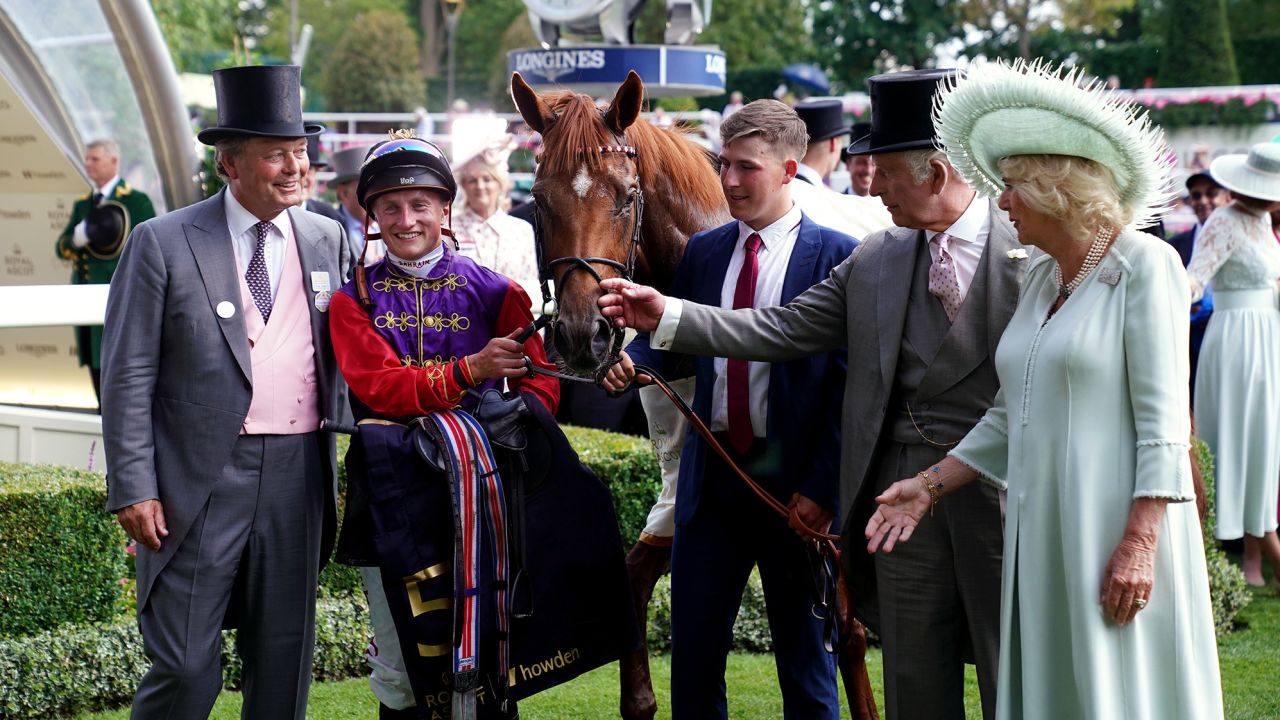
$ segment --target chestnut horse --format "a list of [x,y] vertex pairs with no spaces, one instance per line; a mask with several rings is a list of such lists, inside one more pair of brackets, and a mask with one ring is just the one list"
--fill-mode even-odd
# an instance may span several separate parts
[[[604,111],[589,96],[563,91],[540,97],[516,73],[512,76],[511,93],[527,125],[542,135],[543,144],[533,189],[540,273],[554,281],[558,313],[550,327],[563,369],[575,374],[599,377],[618,358],[623,336],[599,313],[600,278],[623,276],[664,289],[673,278],[690,235],[731,221],[712,156],[678,130],[663,130],[640,118],[644,84],[633,70]],[[647,647],[621,658],[621,715],[627,720],[648,720],[657,712],[648,670]],[[670,548],[638,542],[628,556],[628,572],[642,636],[653,586],[669,564]]]
[[527,125],[542,135],[542,150],[532,191],[542,269],[554,282],[559,315],[551,324],[554,343],[567,371],[590,376],[604,372],[621,349],[611,324],[598,312],[599,279],[634,273],[631,279],[664,289],[673,277],[690,235],[722,225],[730,219],[711,154],[676,130],[663,130],[640,118],[644,84],[633,70],[619,89],[607,109],[601,111],[590,96],[563,91],[539,97],[516,72],[511,79],[511,93]]

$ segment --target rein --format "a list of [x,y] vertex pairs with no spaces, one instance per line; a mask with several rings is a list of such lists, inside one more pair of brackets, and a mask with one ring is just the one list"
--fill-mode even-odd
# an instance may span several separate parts
[[[543,208],[535,199],[535,211],[532,215],[536,257],[543,303],[541,316],[527,327],[517,339],[522,343],[537,330],[559,322],[559,290],[566,285],[568,277],[575,271],[587,272],[598,284],[604,279],[594,265],[602,265],[618,271],[624,279],[631,281],[634,275],[643,228],[644,198],[643,190],[638,186],[634,192],[632,232],[625,263],[609,258],[592,256],[588,257],[568,256],[547,259],[544,250],[545,237],[540,220]],[[623,350],[624,330],[614,325],[608,355],[591,376],[549,371],[525,361],[529,371],[573,382],[598,383],[612,366],[619,361]],[[580,153],[621,154],[633,158],[637,155],[636,147],[620,143],[581,149]],[[554,269],[561,265],[566,266],[553,294],[548,283],[554,279]]]

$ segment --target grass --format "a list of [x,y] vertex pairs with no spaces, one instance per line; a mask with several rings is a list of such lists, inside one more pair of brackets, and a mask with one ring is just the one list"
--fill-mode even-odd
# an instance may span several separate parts
[[[1276,690],[1276,681],[1280,676],[1280,653],[1275,650],[1280,634],[1280,599],[1272,589],[1253,589],[1254,601],[1238,616],[1244,627],[1219,641],[1219,654],[1227,716],[1233,720],[1273,720],[1280,717],[1280,694]],[[595,720],[617,716],[618,683],[616,664],[610,664],[520,703],[520,716],[525,720]],[[733,654],[728,662],[729,717],[746,720],[781,718],[781,704],[772,656],[765,654]],[[376,720],[377,705],[364,678],[339,682],[319,683],[312,686],[308,717],[317,720]],[[670,663],[668,655],[652,658],[652,670],[660,706],[659,719],[668,719]],[[223,692],[211,716],[213,720],[238,720],[241,702],[239,693]],[[969,667],[966,676],[966,716],[972,720],[981,718],[974,668]],[[880,653],[873,649],[868,654],[868,665],[878,704],[883,708]],[[79,716],[76,720],[127,720],[128,709]],[[846,708],[841,717],[849,718]]]

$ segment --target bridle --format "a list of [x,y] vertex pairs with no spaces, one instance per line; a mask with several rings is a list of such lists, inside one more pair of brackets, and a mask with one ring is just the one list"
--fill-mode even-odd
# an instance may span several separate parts
[[[644,207],[643,189],[638,184],[630,193],[632,200],[632,231],[625,263],[610,258],[567,256],[547,259],[544,248],[545,237],[540,217],[548,209],[535,199],[533,222],[536,258],[543,303],[541,316],[517,338],[521,343],[541,327],[559,324],[559,291],[566,286],[568,277],[576,271],[587,272],[598,284],[604,279],[594,264],[616,269],[628,282],[633,279],[641,238]],[[527,362],[530,371],[576,382],[598,383],[613,365],[619,361],[623,347],[624,330],[611,323],[612,331],[608,355],[591,376],[549,371]],[[625,137],[623,142],[580,149],[580,153],[609,154],[621,154],[634,158],[637,154],[635,147],[625,144]],[[549,282],[553,279],[556,266],[566,266],[556,286],[556,293],[551,292]]]

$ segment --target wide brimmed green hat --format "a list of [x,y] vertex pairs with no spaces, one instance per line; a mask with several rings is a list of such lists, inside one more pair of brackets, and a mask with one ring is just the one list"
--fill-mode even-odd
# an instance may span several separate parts
[[1029,64],[1020,60],[1011,65],[998,61],[977,66],[941,87],[935,99],[934,120],[940,142],[956,170],[980,192],[996,198],[1005,188],[998,162],[1005,157],[1036,154],[1076,156],[1096,161],[1112,171],[1122,204],[1134,214],[1129,227],[1147,226],[1166,210],[1173,197],[1171,177],[1174,161],[1162,134],[1137,107],[1096,80],[1084,81],[1078,71],[1053,70],[1038,61]]

